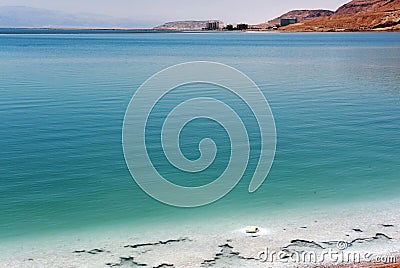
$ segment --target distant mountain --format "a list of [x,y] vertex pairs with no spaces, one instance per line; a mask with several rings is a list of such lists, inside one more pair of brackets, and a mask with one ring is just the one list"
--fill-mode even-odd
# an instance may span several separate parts
[[332,16],[310,20],[280,28],[281,30],[288,31],[400,31],[400,0],[354,0],[340,7]]
[[334,12],[330,10],[292,10],[280,16],[265,23],[264,23],[252,26],[258,28],[265,28],[279,24],[282,17],[283,18],[296,17],[298,21],[299,22],[303,22],[302,21],[316,18],[321,17],[331,16]]
[[127,19],[120,19],[101,15],[87,14],[82,13],[80,14],[72,14],[64,12],[23,6],[2,6],[0,9],[0,27],[5,28],[17,28],[21,27],[34,28],[48,27],[61,28],[146,28],[157,23],[155,21],[139,21]]
[[[206,27],[206,23],[210,21],[208,20],[204,20],[206,21],[180,21],[168,22],[166,23],[153,28],[153,29],[160,30],[200,30]],[[222,25],[222,23],[220,20],[220,24]]]

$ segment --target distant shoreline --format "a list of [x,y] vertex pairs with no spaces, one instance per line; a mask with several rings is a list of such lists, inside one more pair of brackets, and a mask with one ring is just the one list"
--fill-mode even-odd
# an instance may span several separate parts
[[133,34],[148,33],[230,33],[234,32],[237,33],[241,32],[256,33],[308,33],[313,32],[317,33],[332,32],[345,32],[349,33],[350,32],[354,33],[359,32],[398,32],[400,31],[390,30],[358,31],[289,31],[271,30],[251,29],[240,31],[224,31],[220,30],[216,31],[194,30],[157,29],[145,28],[0,28],[0,34],[57,34],[114,34],[129,33]]

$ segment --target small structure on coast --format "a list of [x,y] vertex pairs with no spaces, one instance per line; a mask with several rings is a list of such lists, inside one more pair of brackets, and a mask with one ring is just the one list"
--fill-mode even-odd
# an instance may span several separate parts
[[247,30],[248,28],[248,24],[237,24],[237,28],[236,26],[237,30]]
[[292,17],[288,18],[281,18],[280,21],[280,26],[286,26],[292,24],[294,24],[298,22],[298,19],[295,17]]
[[210,21],[206,23],[206,25],[205,29],[208,30],[218,30],[220,28],[220,24],[219,21]]
[[235,28],[232,24],[228,24],[228,26],[227,24],[225,28],[224,26],[224,30],[231,31],[235,31],[235,30],[239,31],[243,31],[248,29],[249,28],[248,24],[237,24]]

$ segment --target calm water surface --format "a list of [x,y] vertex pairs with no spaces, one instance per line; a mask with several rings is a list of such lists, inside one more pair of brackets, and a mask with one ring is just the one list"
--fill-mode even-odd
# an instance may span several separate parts
[[[0,238],[14,238],[35,233],[64,231],[84,226],[106,225],[125,221],[135,225],[150,222],[172,222],[183,218],[223,214],[239,210],[276,211],[297,207],[305,210],[326,204],[340,205],[344,202],[380,199],[399,196],[400,182],[400,33],[262,34],[254,33],[141,33],[137,34],[71,34],[67,35],[17,34],[0,35]],[[254,195],[247,192],[248,185],[254,171],[257,153],[253,153],[244,177],[236,188],[224,198],[208,206],[192,209],[183,209],[166,206],[147,196],[134,182],[125,164],[121,143],[121,133],[125,109],[138,86],[154,73],[174,64],[198,60],[210,60],[230,65],[244,72],[258,84],[268,100],[275,118],[278,135],[276,157],[268,179]],[[211,121],[200,121],[184,130],[183,137],[183,151],[190,159],[198,157],[197,144],[203,137],[212,137],[220,147],[218,159],[206,173],[195,175],[179,173],[166,163],[162,157],[155,133],[149,144],[160,172],[181,185],[200,185],[211,181],[224,170],[227,162],[227,136],[223,129]],[[154,115],[154,121],[163,119],[165,108],[186,96],[213,95],[234,102],[222,91],[194,87],[186,89],[183,95],[169,97]],[[252,149],[257,152],[258,144],[252,144]],[[250,135],[256,130],[249,128]]]

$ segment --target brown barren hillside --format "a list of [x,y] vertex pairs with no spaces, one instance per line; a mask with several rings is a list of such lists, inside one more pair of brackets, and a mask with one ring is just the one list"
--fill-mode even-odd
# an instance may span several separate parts
[[280,24],[280,18],[296,17],[300,23],[301,22],[305,20],[307,20],[322,17],[330,16],[335,13],[334,12],[330,10],[293,10],[291,11],[286,13],[278,17],[267,22],[252,26],[254,28],[265,28],[272,27],[278,24]]
[[352,14],[362,12],[371,12],[388,11],[392,11],[398,9],[399,9],[399,1],[393,0],[355,0],[343,5],[334,13],[337,15]]
[[279,29],[283,31],[400,31],[400,0],[354,0],[340,7],[332,16],[313,19],[290,25]]

